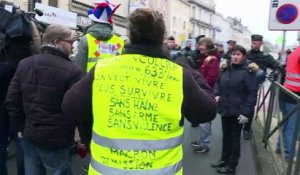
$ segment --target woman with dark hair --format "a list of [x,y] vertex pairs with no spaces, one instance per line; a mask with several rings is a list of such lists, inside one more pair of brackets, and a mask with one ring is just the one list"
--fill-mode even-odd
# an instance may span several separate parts
[[216,47],[215,49],[215,45],[212,39],[208,38],[204,38],[200,40],[198,44],[198,48],[202,56],[201,56],[199,64],[199,70],[207,81],[208,85],[213,89],[217,80],[219,72],[219,67],[218,52]]
[[[214,89],[218,76],[219,72],[219,65],[218,52],[213,41],[209,38],[202,38],[198,43],[198,50],[200,51],[201,55],[199,63],[199,71],[202,75],[208,84],[211,88],[212,89]],[[199,125],[200,129],[200,137],[199,141],[196,141],[192,142],[192,146],[196,148],[193,150],[197,153],[205,153],[209,151],[209,137],[211,134],[211,122],[206,122],[208,123],[203,123]]]
[[218,112],[222,117],[223,145],[221,159],[217,163],[212,165],[212,167],[217,168],[217,172],[223,174],[234,174],[240,155],[240,138],[243,125],[253,116],[255,104],[256,104],[258,87],[257,79],[255,75],[258,70],[258,66],[254,63],[249,64],[246,60],[246,49],[237,45],[233,50],[231,60],[227,60],[221,63],[221,74],[218,81],[218,90],[216,99],[218,103]]

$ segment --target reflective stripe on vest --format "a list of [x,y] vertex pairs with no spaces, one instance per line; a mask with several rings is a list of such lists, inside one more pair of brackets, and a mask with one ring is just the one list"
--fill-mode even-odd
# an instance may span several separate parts
[[300,74],[298,74],[287,72],[286,75],[286,77],[295,78],[296,78],[300,79]]
[[183,135],[174,138],[162,140],[143,140],[123,139],[112,139],[105,137],[99,135],[94,132],[93,133],[92,140],[93,138],[94,142],[100,145],[110,148],[122,150],[147,150],[150,148],[157,150],[162,150],[170,148],[174,148],[178,146],[182,143],[183,139]]
[[86,37],[87,37],[88,45],[88,57],[86,71],[89,72],[90,70],[96,63],[99,59],[103,59],[108,58],[121,54],[123,51],[124,46],[124,42],[122,39],[115,35],[111,36],[113,37],[107,41],[102,41],[98,40],[90,34],[87,34]]
[[92,159],[89,171],[89,175],[103,174],[104,175],[124,174],[137,175],[182,175],[182,167],[181,163],[183,154],[182,147],[183,128],[179,125],[181,118],[181,109],[183,98],[183,72],[181,67],[166,59],[156,58],[135,54],[126,54],[107,59],[102,60],[97,63],[95,70],[92,96],[93,112],[93,134],[91,144],[91,155]]
[[93,159],[91,161],[91,167],[95,170],[104,175],[173,175],[178,173],[182,168],[182,161],[179,162],[171,166],[165,167],[160,169],[150,170],[132,170],[126,169],[128,170],[123,169],[111,168],[113,167],[106,166],[100,163]]
[[289,90],[295,91],[294,88],[300,88],[300,74],[298,74],[287,72],[286,75],[285,85],[289,87],[291,89]]
[[300,88],[300,82],[297,82],[286,79],[285,82],[285,84],[287,84],[298,87]]

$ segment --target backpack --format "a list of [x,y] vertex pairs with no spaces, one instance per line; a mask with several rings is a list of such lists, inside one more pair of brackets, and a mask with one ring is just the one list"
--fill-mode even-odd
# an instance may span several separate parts
[[1,20],[0,27],[0,52],[7,44],[6,39],[7,41],[6,27],[8,23],[8,21],[9,21],[12,14],[4,9],[5,8],[0,8],[0,22]]
[[11,16],[9,21],[7,24],[6,29],[6,33],[10,39],[11,38],[21,37],[24,39],[31,41],[32,39],[32,32],[31,23],[30,21],[25,15],[21,13],[21,14],[16,13]]
[[27,18],[22,11],[14,7],[13,8],[12,12],[9,12],[3,8],[0,7],[0,22],[1,20],[0,29],[0,55],[5,57],[7,55],[6,51],[6,47],[11,44],[13,44],[11,40],[14,39],[20,39],[28,41],[28,45],[32,40],[32,30],[31,26],[30,19]]

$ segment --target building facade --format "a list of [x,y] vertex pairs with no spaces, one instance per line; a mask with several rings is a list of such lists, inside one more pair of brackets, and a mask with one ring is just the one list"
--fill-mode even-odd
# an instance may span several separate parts
[[246,27],[244,27],[243,34],[242,33],[240,44],[244,47],[249,50],[251,47],[251,38],[252,32]]
[[167,33],[170,37],[170,35],[174,37],[179,45],[181,45],[185,39],[186,40],[188,37],[188,32],[189,16],[186,14],[189,14],[190,6],[186,1],[182,0],[169,0],[169,7],[170,11],[169,16],[169,24],[167,27]]
[[[225,46],[227,41],[231,39],[237,41],[237,43],[242,45],[247,48],[249,48],[251,43],[251,33],[247,27],[243,26],[240,19],[229,17],[225,19],[221,14],[216,13],[214,0],[109,0],[115,4],[122,4],[116,12],[113,19],[114,21],[114,32],[120,35],[128,35],[128,25],[127,18],[131,12],[137,8],[144,7],[149,7],[161,12],[164,18],[166,26],[166,37],[170,36],[174,36],[178,44],[181,45],[182,41],[188,38],[194,38],[200,35],[204,35],[212,38],[216,41],[224,43]],[[77,14],[77,26],[80,28],[84,28],[90,25],[91,21],[87,16],[87,11],[93,7],[95,0],[38,0],[8,0],[18,5],[22,9],[26,11],[33,9],[33,4],[37,2],[56,7],[64,10],[73,12]]]
[[158,11],[163,15],[166,27],[166,31],[165,35],[166,37],[171,36],[173,36],[179,45],[186,39],[188,38],[188,31],[189,15],[190,5],[186,0],[151,0],[148,7],[152,8]]
[[187,0],[190,5],[190,12],[189,35],[190,38],[196,37],[200,35],[204,35],[208,37],[212,37],[213,35],[213,17],[215,13],[215,4],[213,0]]
[[251,41],[251,37],[252,33],[251,32],[247,27],[243,25],[241,19],[234,18],[230,17],[224,18],[221,14],[217,13],[214,15],[213,22],[213,29],[214,27],[213,34],[213,39],[216,41],[223,43],[224,46],[226,46],[226,42],[229,40],[234,40],[238,43],[237,44],[241,45],[247,49],[250,49]]
[[226,42],[231,39],[232,39],[232,29],[230,24],[221,14],[217,13],[216,13],[213,18],[213,36],[212,36],[214,40],[218,42],[223,43],[223,45],[226,45]]
[[150,0],[149,3],[148,7],[156,10],[160,12],[163,16],[165,22],[166,28],[166,32],[165,36],[167,37],[170,33],[170,28],[167,26],[170,26],[170,10],[169,1],[173,1],[171,0]]
[[[91,24],[92,23],[90,19],[88,18],[87,14],[88,10],[94,6],[94,4],[95,0],[10,0],[10,2],[12,2],[23,10],[28,11],[32,11],[30,10],[34,9],[34,5],[36,2],[44,4],[68,11],[72,12],[77,13],[77,26],[80,28],[85,28]],[[123,35],[127,35],[127,27],[128,29],[127,22],[127,18],[129,14],[129,0],[111,0],[112,3],[117,4],[122,4],[120,7],[116,12],[113,19],[114,23],[113,25],[114,31],[116,34]]]
[[227,16],[226,21],[228,21],[231,27],[231,39],[236,41],[237,43],[237,44],[241,45],[247,49],[250,49],[251,43],[251,36],[252,34],[248,28],[243,25],[241,19],[234,18],[230,17],[228,17]]

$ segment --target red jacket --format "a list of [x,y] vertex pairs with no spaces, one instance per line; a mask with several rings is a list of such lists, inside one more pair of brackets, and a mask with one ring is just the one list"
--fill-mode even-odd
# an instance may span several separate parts
[[213,89],[217,81],[219,73],[219,61],[217,53],[216,55],[206,56],[200,59],[199,66],[199,72],[203,75],[207,82],[209,86]]
[[286,74],[284,86],[288,89],[294,92],[300,92],[300,47],[298,47],[295,51],[291,53],[288,57],[286,65]]

